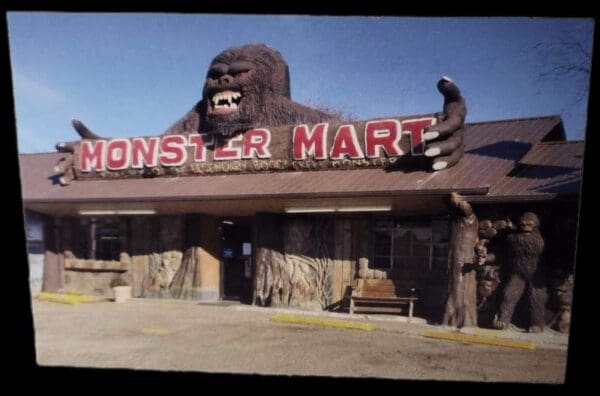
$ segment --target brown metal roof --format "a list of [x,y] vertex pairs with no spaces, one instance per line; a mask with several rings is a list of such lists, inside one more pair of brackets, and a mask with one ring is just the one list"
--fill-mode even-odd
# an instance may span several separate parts
[[584,152],[584,141],[572,141],[570,142],[546,142],[535,145],[516,165],[511,172],[494,184],[486,197],[477,198],[478,201],[495,200],[546,199],[558,196],[573,196],[579,194],[581,183]]
[[563,128],[559,116],[544,117],[486,122],[467,124],[465,134],[465,154],[461,161],[452,168],[436,172],[374,169],[341,170],[221,175],[143,179],[76,181],[63,188],[52,179],[52,168],[63,154],[57,153],[31,154],[20,154],[22,190],[25,203],[60,202],[151,201],[178,200],[204,200],[291,197],[347,196],[421,194],[441,194],[451,190],[464,193],[483,194],[511,171],[516,163],[533,147],[553,131]]

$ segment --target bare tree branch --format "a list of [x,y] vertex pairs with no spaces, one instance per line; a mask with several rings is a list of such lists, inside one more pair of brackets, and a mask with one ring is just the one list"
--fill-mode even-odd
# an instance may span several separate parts
[[589,88],[588,86],[591,69],[591,56],[590,49],[586,49],[581,41],[569,32],[564,32],[565,38],[558,41],[546,42],[541,42],[536,44],[532,47],[532,51],[536,56],[536,58],[543,59],[538,69],[537,81],[540,86],[540,92],[543,86],[549,84],[557,84],[567,82],[575,88],[575,92],[565,98],[565,104],[563,111],[568,113],[582,102],[587,96]]

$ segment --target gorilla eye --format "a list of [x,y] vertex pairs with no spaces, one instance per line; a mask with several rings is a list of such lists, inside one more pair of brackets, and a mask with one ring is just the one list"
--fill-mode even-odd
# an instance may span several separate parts
[[217,79],[223,75],[223,72],[219,69],[210,68],[208,72],[208,78],[215,79]]
[[217,79],[226,74],[228,67],[228,65],[221,63],[213,63],[209,69],[207,75],[207,77],[213,79]]
[[249,62],[237,62],[230,65],[228,72],[230,74],[233,76],[241,75],[245,73],[247,73],[253,69],[253,64]]
[[246,73],[250,71],[250,69],[233,69],[235,70],[230,70],[230,74],[232,74],[234,76],[240,75]]

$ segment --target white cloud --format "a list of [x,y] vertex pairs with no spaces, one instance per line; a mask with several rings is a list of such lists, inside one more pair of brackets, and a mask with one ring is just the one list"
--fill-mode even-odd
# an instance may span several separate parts
[[66,137],[60,137],[70,130],[69,121],[75,113],[66,95],[36,78],[17,72],[13,72],[13,80],[15,104],[15,111],[19,152],[43,152],[54,151],[54,144],[59,141],[69,140]]
[[32,79],[17,72],[13,72],[13,83],[15,96],[24,99],[33,104],[38,104],[44,106],[48,106],[65,105],[66,99],[60,93],[48,86]]

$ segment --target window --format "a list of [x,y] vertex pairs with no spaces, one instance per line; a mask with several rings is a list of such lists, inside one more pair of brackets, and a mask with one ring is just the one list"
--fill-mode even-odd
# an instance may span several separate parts
[[449,222],[447,218],[438,218],[432,220],[432,238],[433,242],[432,261],[432,271],[443,277],[448,269],[449,237],[450,238]]
[[44,252],[44,245],[43,241],[39,240],[27,240],[26,247],[28,254],[43,254]]
[[42,218],[34,212],[26,211],[25,214],[25,219],[27,252],[30,254],[44,254],[43,227]]
[[410,271],[416,267],[420,270],[426,269],[431,270],[432,244],[432,231],[431,224],[428,220],[404,218],[391,219],[380,219],[376,220],[373,230],[373,268],[386,269],[391,268]]
[[120,259],[121,247],[121,242],[119,224],[116,220],[105,220],[96,222],[95,227],[95,259],[100,260],[114,260],[118,261]]
[[123,244],[127,228],[127,219],[121,218],[83,218],[77,220],[72,229],[73,252],[77,258],[94,260],[119,261],[121,252],[126,248]]
[[374,263],[371,267],[378,268],[390,268],[392,264],[391,261],[392,254],[391,256],[392,247],[390,225],[388,222],[381,221],[377,221],[373,232],[374,236],[373,251]]
[[90,237],[91,233],[90,226],[90,218],[83,218],[76,220],[77,222],[73,226],[72,236],[73,244],[73,252],[75,256],[80,259],[90,259],[91,257]]

